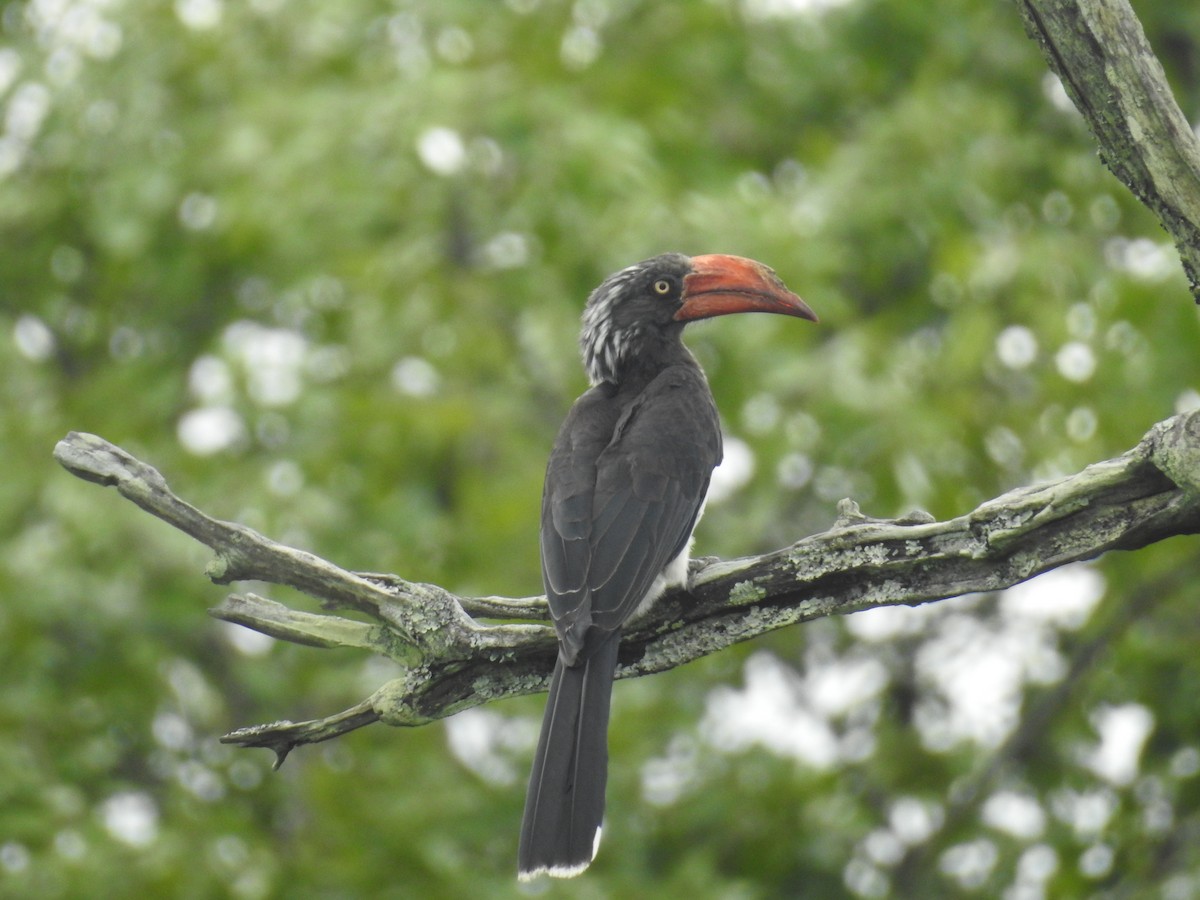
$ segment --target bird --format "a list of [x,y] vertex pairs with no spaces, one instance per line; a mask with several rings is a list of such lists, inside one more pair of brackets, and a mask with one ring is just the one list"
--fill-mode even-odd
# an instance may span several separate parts
[[518,878],[524,882],[542,874],[567,878],[585,871],[599,848],[607,779],[609,706],[623,627],[645,612],[667,588],[686,584],[693,531],[702,514],[712,472],[722,459],[722,438],[717,408],[701,366],[680,339],[687,322],[735,313],[769,312],[818,321],[816,314],[764,264],[739,256],[665,253],[629,266],[608,277],[590,294],[583,313],[580,345],[590,388],[575,401],[557,435],[546,468],[541,511],[540,546],[543,582],[559,647],[529,782],[518,848]]

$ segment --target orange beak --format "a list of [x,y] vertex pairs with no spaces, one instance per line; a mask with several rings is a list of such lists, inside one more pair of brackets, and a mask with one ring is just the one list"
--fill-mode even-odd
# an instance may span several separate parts
[[673,318],[685,322],[735,313],[762,312],[789,315],[817,322],[819,318],[802,299],[790,291],[770,268],[754,260],[730,255],[700,255],[692,258],[692,272],[684,278],[683,303]]

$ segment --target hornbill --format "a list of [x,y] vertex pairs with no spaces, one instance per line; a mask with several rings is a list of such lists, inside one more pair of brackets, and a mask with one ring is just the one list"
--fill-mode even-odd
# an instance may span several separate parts
[[523,881],[542,873],[568,878],[587,868],[599,845],[607,771],[607,734],[610,700],[622,627],[651,604],[666,588],[686,583],[693,530],[702,513],[711,474],[722,458],[722,442],[716,406],[702,369],[680,338],[689,321],[742,312],[773,312],[817,321],[816,314],[765,265],[736,256],[666,253],[614,273],[590,294],[584,313],[580,344],[591,387],[574,403],[557,437],[547,465],[542,503],[540,543],[544,586],[558,639],[558,654],[529,784],[520,839],[518,875]]

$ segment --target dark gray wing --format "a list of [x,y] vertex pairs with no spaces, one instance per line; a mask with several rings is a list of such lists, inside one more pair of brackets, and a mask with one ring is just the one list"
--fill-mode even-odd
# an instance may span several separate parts
[[664,371],[631,402],[622,407],[621,398],[595,388],[580,399],[565,422],[549,462],[543,501],[541,544],[544,583],[566,663],[571,664],[596,641],[621,627],[667,564],[686,547],[703,504],[711,473],[721,459],[721,440],[716,408],[701,371],[680,365]]

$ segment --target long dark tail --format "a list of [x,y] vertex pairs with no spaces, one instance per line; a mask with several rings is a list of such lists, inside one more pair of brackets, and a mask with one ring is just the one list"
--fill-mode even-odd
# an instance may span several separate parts
[[559,877],[578,875],[589,865],[598,847],[604,807],[607,772],[607,737],[610,701],[620,637],[619,631],[597,646],[586,661],[574,667],[566,667],[560,658],[555,667],[540,736],[531,772],[520,838],[518,874],[523,881],[543,872]]

